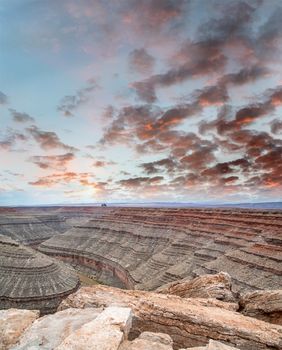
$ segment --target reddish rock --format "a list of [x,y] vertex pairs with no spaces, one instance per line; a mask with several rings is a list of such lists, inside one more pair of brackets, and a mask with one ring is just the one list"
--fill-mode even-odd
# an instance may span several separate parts
[[241,312],[245,315],[269,322],[275,324],[282,325],[282,290],[265,290],[252,292],[247,293],[241,297],[239,303],[241,308]]
[[182,280],[170,283],[159,288],[155,291],[165,294],[172,294],[177,295],[184,298],[213,298],[224,301],[235,301],[235,298],[231,290],[231,278],[229,274],[222,272],[214,275],[204,275],[199,277],[192,280]]
[[134,315],[133,324],[131,331],[131,337],[135,337],[145,331],[150,331],[164,333],[170,335],[174,342],[175,349],[182,347],[201,346],[207,344],[210,339],[221,341],[245,350],[274,349],[280,349],[282,346],[282,327],[274,325],[242,315],[236,312],[217,307],[206,306],[205,299],[187,299],[172,295],[166,295],[157,293],[141,291],[130,291],[99,285],[91,287],[84,287],[75,293],[67,297],[60,306],[60,310],[70,307],[80,308],[91,307],[108,306],[113,305],[117,306],[130,307],[133,311]]

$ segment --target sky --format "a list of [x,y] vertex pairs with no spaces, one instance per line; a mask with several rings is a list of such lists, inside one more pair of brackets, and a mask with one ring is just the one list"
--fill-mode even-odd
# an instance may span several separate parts
[[278,201],[282,199],[282,5],[281,0],[83,0],[0,0],[0,205],[22,205],[106,202],[169,202],[220,203]]

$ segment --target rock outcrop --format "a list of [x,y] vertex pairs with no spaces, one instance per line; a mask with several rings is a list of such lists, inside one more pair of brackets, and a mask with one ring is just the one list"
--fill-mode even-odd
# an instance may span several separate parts
[[13,345],[17,343],[24,332],[39,316],[39,311],[24,310],[14,309],[10,309],[8,310],[0,310],[0,349],[5,350],[12,349]]
[[98,308],[75,309],[71,308],[53,314],[44,316],[36,320],[25,332],[21,337],[19,343],[12,350],[21,350],[32,349],[32,347],[47,350],[53,350],[63,342],[63,340],[87,323],[93,321],[102,311],[102,309]]
[[219,342],[212,340],[211,339],[207,345],[208,346],[200,347],[196,347],[184,349],[179,349],[182,350],[238,350],[238,348],[231,347],[220,342]]
[[214,298],[220,300],[229,302],[233,302],[236,300],[234,295],[231,289],[231,277],[227,273],[221,272],[214,275],[203,275],[194,279],[190,280],[183,280],[172,282],[168,284],[158,288],[156,291],[160,293],[177,295],[184,298]]
[[131,308],[134,314],[132,327],[129,337],[134,339],[141,333],[145,331],[150,331],[164,333],[168,334],[173,340],[175,349],[206,345],[210,338],[245,350],[274,349],[280,349],[282,346],[282,327],[244,316],[236,312],[209,305],[208,300],[193,298],[195,299],[182,298],[175,296],[143,291],[130,291],[104,286],[98,285],[94,287],[85,287],[81,288],[75,293],[67,297],[60,305],[60,310],[72,307],[77,308],[114,306]]
[[63,341],[55,350],[117,350],[127,336],[131,327],[132,316],[131,309],[127,308],[113,307],[109,307],[94,320],[85,324],[66,338]]
[[3,214],[0,213],[0,234],[5,235],[21,243],[28,245],[32,245],[36,246],[46,240],[53,236],[65,232],[72,227],[66,223],[66,218],[61,215],[47,214],[42,214],[38,213],[36,214],[14,213],[13,216],[10,212]]
[[245,294],[241,297],[239,302],[240,304],[241,312],[245,315],[253,317],[275,324],[282,325],[282,290],[266,290],[262,291],[249,292]]
[[62,234],[54,236],[40,245],[40,251],[74,264],[83,269],[89,274],[96,275],[97,279],[108,284],[131,289],[153,290],[163,285],[180,279],[225,271],[231,275],[235,292],[250,291],[268,289],[278,289],[282,287],[282,211],[272,211],[233,209],[206,209],[142,208],[108,208],[93,208],[91,221],[77,225],[70,230]]
[[166,334],[160,333],[144,332],[140,334],[138,338],[137,338],[132,341],[126,341],[122,343],[119,349],[120,350],[173,350],[173,342],[170,336]]
[[17,308],[34,310],[37,309],[44,313],[54,312],[63,298],[77,289],[79,285],[79,281],[77,275],[73,269],[69,268],[59,261],[56,260],[37,252],[14,241],[6,236],[0,235],[0,309]]

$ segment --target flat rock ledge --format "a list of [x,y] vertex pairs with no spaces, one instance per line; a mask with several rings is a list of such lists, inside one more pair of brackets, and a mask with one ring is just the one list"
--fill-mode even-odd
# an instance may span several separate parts
[[129,334],[129,339],[133,340],[142,333],[147,331],[159,333],[166,333],[172,338],[174,349],[186,348],[207,345],[210,339],[225,343],[236,348],[247,350],[272,349],[282,349],[282,327],[249,317],[243,315],[237,312],[220,307],[219,304],[215,305],[214,302],[224,304],[224,303],[213,299],[187,298],[183,298],[173,295],[168,295],[143,291],[137,291],[123,290],[106,286],[98,285],[91,287],[83,287],[75,293],[67,297],[61,304],[59,310],[70,308],[109,307],[109,306],[128,307],[132,309],[133,315],[132,327]]
[[[67,309],[56,314],[50,315],[37,319],[39,313],[35,311],[10,309],[2,312],[1,325],[5,322],[6,328],[4,333],[1,327],[1,350],[108,350],[174,350],[173,341],[169,334],[148,332],[143,332],[135,339],[131,341],[128,338],[132,322],[132,310],[129,308],[117,307],[109,307],[104,310],[91,308],[83,309]],[[196,349],[219,350],[233,350],[237,349],[213,340],[210,340],[208,344],[202,347],[182,349],[183,350]]]

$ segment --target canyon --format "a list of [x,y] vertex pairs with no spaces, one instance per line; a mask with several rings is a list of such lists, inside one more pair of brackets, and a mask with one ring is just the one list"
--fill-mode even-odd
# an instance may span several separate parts
[[[139,350],[199,349],[281,349],[282,343],[282,210],[272,210],[231,208],[158,208],[124,207],[87,207],[58,206],[41,208],[0,208],[0,286],[0,349],[59,349]],[[25,327],[21,322],[20,312],[30,312]],[[83,286],[83,279],[93,281],[91,288]],[[18,326],[14,333],[7,330],[7,321],[11,329]]]
[[89,221],[76,225],[71,229],[59,235],[54,235],[39,245],[38,249],[45,254],[56,257],[80,267],[84,267],[88,273],[95,274],[101,282],[121,287],[148,290],[153,290],[162,285],[179,279],[195,277],[204,274],[225,271],[231,275],[235,291],[248,291],[264,289],[276,289],[281,288],[282,263],[282,211],[245,210],[235,209],[220,209],[126,208],[97,208],[93,213]]

